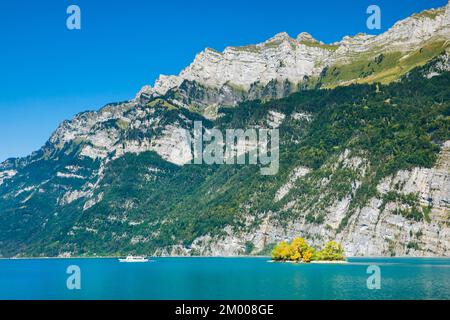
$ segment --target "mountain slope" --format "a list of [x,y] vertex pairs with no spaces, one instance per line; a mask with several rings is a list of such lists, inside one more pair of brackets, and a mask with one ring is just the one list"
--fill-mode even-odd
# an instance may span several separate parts
[[[98,111],[82,113],[60,125],[42,149],[23,159],[10,159],[0,165],[0,256],[33,255],[109,255],[133,253],[152,254],[197,254],[230,255],[267,251],[274,242],[300,235],[319,246],[332,238],[344,243],[348,255],[449,255],[450,157],[449,101],[450,57],[448,49],[450,6],[416,15],[401,22],[384,34],[376,37],[359,35],[331,45],[320,43],[305,33],[294,39],[282,33],[260,45],[226,49],[223,54],[207,49],[179,76],[161,77],[154,87],[144,87],[133,100],[106,106]],[[180,129],[193,130],[194,121],[202,121],[204,128],[280,128],[280,170],[277,176],[261,176],[258,166],[227,166],[191,165],[191,148],[182,135]]]

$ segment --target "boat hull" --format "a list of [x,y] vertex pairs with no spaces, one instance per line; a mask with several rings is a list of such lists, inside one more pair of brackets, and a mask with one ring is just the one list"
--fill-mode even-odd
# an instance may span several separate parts
[[139,259],[132,259],[128,258],[122,259],[118,258],[119,262],[126,263],[144,263],[150,261],[147,259],[143,259],[145,258]]

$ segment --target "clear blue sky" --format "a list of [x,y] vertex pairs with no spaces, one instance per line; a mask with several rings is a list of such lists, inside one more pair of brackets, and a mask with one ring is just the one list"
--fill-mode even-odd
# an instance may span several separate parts
[[[316,38],[325,42],[339,41],[344,35],[352,35],[360,32],[375,33],[366,29],[366,8],[371,4],[378,4],[382,10],[382,32],[390,27],[398,20],[427,8],[443,6],[448,0],[307,0],[254,0],[250,1],[240,0],[217,1],[211,0],[168,0],[162,1],[126,0],[41,0],[0,0],[0,162],[9,157],[24,156],[41,147],[60,122],[81,111],[97,109],[110,102],[126,100],[132,98],[142,85],[151,84],[159,74],[178,74],[181,69],[191,62],[195,54],[207,47],[223,50],[227,45],[243,45],[261,42],[283,30],[294,36],[305,30]],[[82,16],[82,31],[69,31],[66,27],[66,8],[72,4],[80,5]]]

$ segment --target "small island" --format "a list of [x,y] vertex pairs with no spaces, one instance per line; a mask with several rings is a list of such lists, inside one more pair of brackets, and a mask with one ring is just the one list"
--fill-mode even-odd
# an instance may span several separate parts
[[295,262],[300,263],[323,262],[333,262],[337,263],[346,261],[342,245],[334,241],[328,242],[322,250],[318,251],[314,248],[308,245],[308,244],[304,238],[299,237],[295,239],[290,243],[284,241],[275,246],[272,252],[272,260],[279,262]]

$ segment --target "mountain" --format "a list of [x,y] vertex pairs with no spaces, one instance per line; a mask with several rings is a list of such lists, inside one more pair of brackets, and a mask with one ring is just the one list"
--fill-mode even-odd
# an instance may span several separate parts
[[[318,247],[332,238],[342,242],[348,255],[406,255],[433,256],[450,254],[450,8],[450,4],[442,8],[424,11],[399,22],[380,36],[357,35],[332,44],[325,44],[302,32],[295,40],[282,32],[262,44],[226,48],[223,53],[208,48],[177,76],[161,76],[153,86],[144,86],[133,100],[108,105],[97,111],[81,113],[60,125],[41,149],[24,158],[10,159],[0,164],[0,256],[31,256],[120,255],[131,253],[167,255],[230,255],[267,253],[275,242],[301,235]],[[238,128],[278,128],[280,132],[280,169],[276,176],[262,176],[257,165],[193,165],[191,146],[181,133],[193,132],[195,121],[202,121],[204,130]]]
[[228,47],[222,53],[210,48],[197,55],[194,61],[177,76],[160,76],[153,87],[147,86],[142,91],[151,96],[165,95],[177,105],[200,110],[207,116],[214,118],[217,105],[235,105],[247,99],[280,98],[305,87],[334,87],[338,85],[354,83],[380,82],[387,83],[397,79],[415,67],[421,65],[441,52],[443,48],[448,47],[449,34],[450,6],[428,10],[399,22],[386,32],[378,36],[361,34],[351,37],[344,37],[340,42],[325,44],[315,39],[307,33],[303,32],[294,39],[286,33],[280,33],[263,43],[241,47]]

